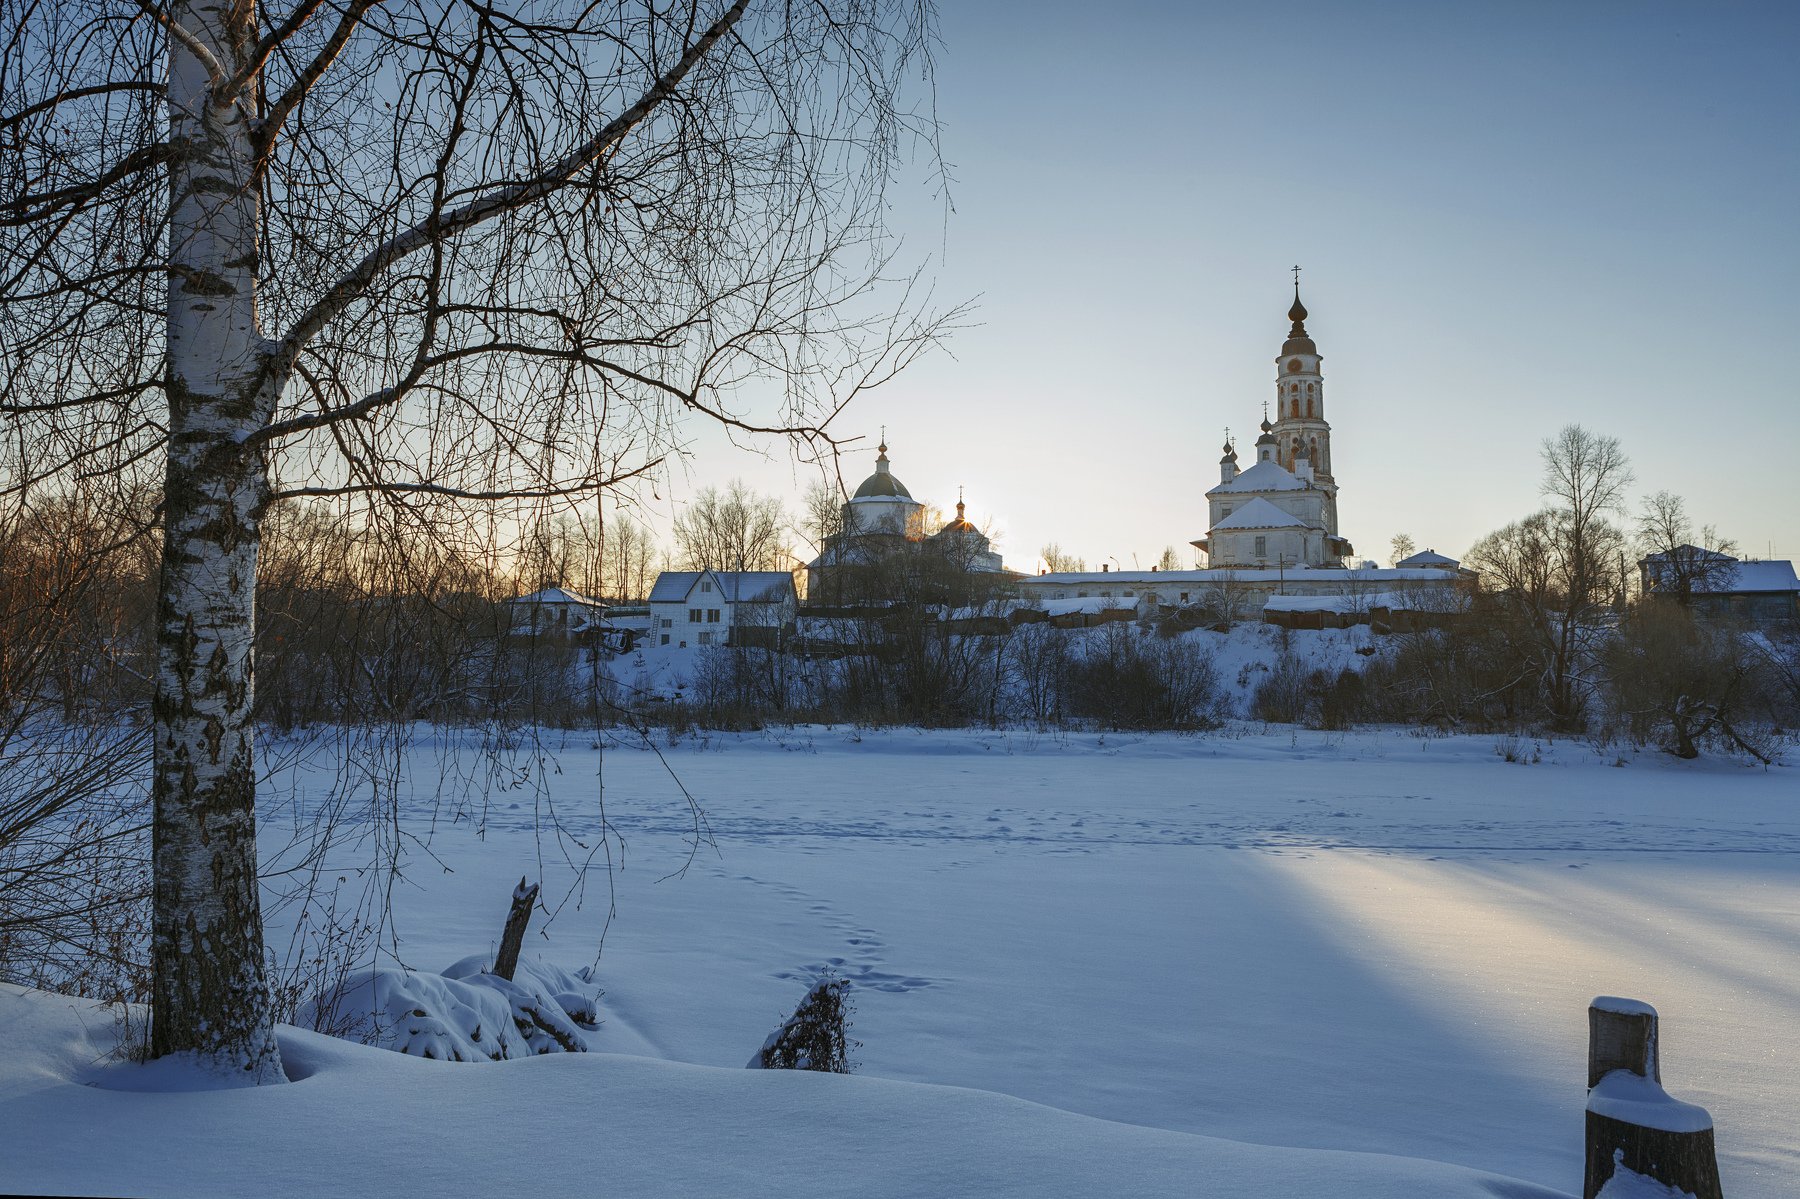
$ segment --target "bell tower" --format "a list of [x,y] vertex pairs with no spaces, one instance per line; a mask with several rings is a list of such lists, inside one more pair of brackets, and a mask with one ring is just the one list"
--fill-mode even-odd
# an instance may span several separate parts
[[1321,366],[1322,358],[1304,323],[1309,314],[1299,298],[1299,267],[1295,267],[1295,299],[1287,314],[1291,327],[1277,359],[1275,423],[1271,426],[1277,444],[1276,459],[1281,466],[1329,493],[1327,508],[1330,532],[1336,535],[1336,484],[1330,442],[1330,426],[1325,417],[1325,400]]

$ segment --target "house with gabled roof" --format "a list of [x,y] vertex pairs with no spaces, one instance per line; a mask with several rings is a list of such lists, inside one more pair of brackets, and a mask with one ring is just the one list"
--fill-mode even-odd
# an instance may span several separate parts
[[784,571],[702,571],[664,571],[659,575],[649,597],[650,645],[683,648],[717,645],[760,645],[772,648],[780,643],[784,631],[791,627],[799,603],[793,575]]
[[1643,594],[1677,599],[1701,613],[1765,624],[1800,621],[1800,578],[1790,560],[1740,560],[1720,551],[1685,545],[1647,556],[1638,563]]

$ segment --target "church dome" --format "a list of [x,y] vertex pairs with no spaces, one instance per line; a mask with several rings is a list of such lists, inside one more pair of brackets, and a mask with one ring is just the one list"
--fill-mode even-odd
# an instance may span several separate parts
[[907,488],[891,473],[885,442],[880,445],[875,472],[861,483],[854,494],[853,499],[894,498],[909,500],[913,498]]
[[960,498],[956,506],[957,515],[954,520],[946,523],[939,531],[937,536],[943,536],[953,534],[972,534],[979,535],[979,529],[965,518],[965,504]]
[[1309,314],[1299,298],[1298,286],[1296,285],[1294,302],[1287,314],[1292,323],[1288,336],[1282,347],[1282,355],[1294,353],[1317,354],[1316,345],[1305,330],[1304,321]]

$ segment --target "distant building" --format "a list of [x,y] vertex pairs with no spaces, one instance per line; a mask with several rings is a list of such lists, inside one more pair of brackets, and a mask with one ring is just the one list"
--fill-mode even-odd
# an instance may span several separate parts
[[784,571],[732,572],[710,571],[663,571],[658,577],[649,598],[650,645],[681,648],[715,645],[779,645],[785,630],[791,627],[799,602],[792,574]]
[[1330,442],[1331,428],[1325,418],[1322,358],[1304,325],[1308,312],[1300,302],[1297,283],[1294,302],[1288,313],[1292,325],[1277,360],[1276,421],[1271,423],[1265,410],[1254,463],[1240,472],[1235,445],[1228,439],[1220,460],[1220,483],[1207,492],[1210,525],[1206,536],[1191,543],[1207,554],[1208,566],[1233,568],[1293,565],[1330,569],[1341,568],[1355,550],[1338,530],[1337,493]]
[[1460,561],[1438,553],[1428,548],[1394,564],[1396,569],[1434,569],[1454,572],[1460,568]]
[[1351,569],[1290,566],[1283,568],[1216,568],[1182,571],[1120,571],[1053,573],[1018,580],[1020,594],[1054,615],[1076,601],[1095,601],[1111,611],[1128,604],[1142,617],[1185,611],[1207,621],[1270,620],[1273,614],[1301,611],[1330,611],[1348,614],[1350,623],[1365,622],[1372,611],[1461,611],[1475,582],[1475,573],[1457,568]]
[[864,480],[841,509],[839,530],[826,537],[819,556],[807,565],[808,603],[830,605],[888,597],[918,599],[910,585],[921,567],[932,574],[955,573],[999,576],[1005,573],[1001,555],[992,550],[990,539],[966,517],[966,505],[959,496],[956,518],[928,535],[925,522],[926,505],[918,501],[892,471],[885,439],[879,447],[874,473]]
[[1720,552],[1688,545],[1642,558],[1638,563],[1643,594],[1680,599],[1701,613],[1767,625],[1800,620],[1800,581],[1790,560],[1740,560]]
[[549,586],[506,602],[509,632],[515,636],[558,636],[572,639],[592,626],[603,623],[608,608],[602,601],[556,586]]
[[508,617],[508,635],[515,639],[533,639],[560,642],[619,653],[630,649],[634,640],[632,630],[616,626],[610,618],[612,610],[600,600],[557,586],[549,586],[506,602]]

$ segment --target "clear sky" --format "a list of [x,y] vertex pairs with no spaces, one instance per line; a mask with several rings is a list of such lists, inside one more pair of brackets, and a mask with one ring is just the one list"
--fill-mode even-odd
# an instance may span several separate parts
[[[1342,529],[1363,557],[1385,560],[1395,532],[1458,557],[1481,535],[1538,507],[1539,442],[1570,421],[1621,439],[1638,476],[1633,496],[1668,488],[1752,556],[1800,557],[1800,386],[1794,363],[1800,316],[1800,3],[1125,3],[952,1],[943,5],[937,100],[954,181],[949,219],[923,195],[897,197],[895,215],[912,251],[934,257],[939,297],[980,297],[973,321],[945,349],[848,411],[834,430],[869,438],[841,467],[851,487],[872,469],[877,430],[886,424],[894,472],[919,499],[949,508],[965,485],[971,519],[994,522],[1008,566],[1032,572],[1043,543],[1128,568],[1202,536],[1226,425],[1246,458],[1272,385],[1296,263],[1325,374]],[[776,444],[761,459],[696,428],[695,454],[653,510],[736,476],[797,506],[811,473]]]

